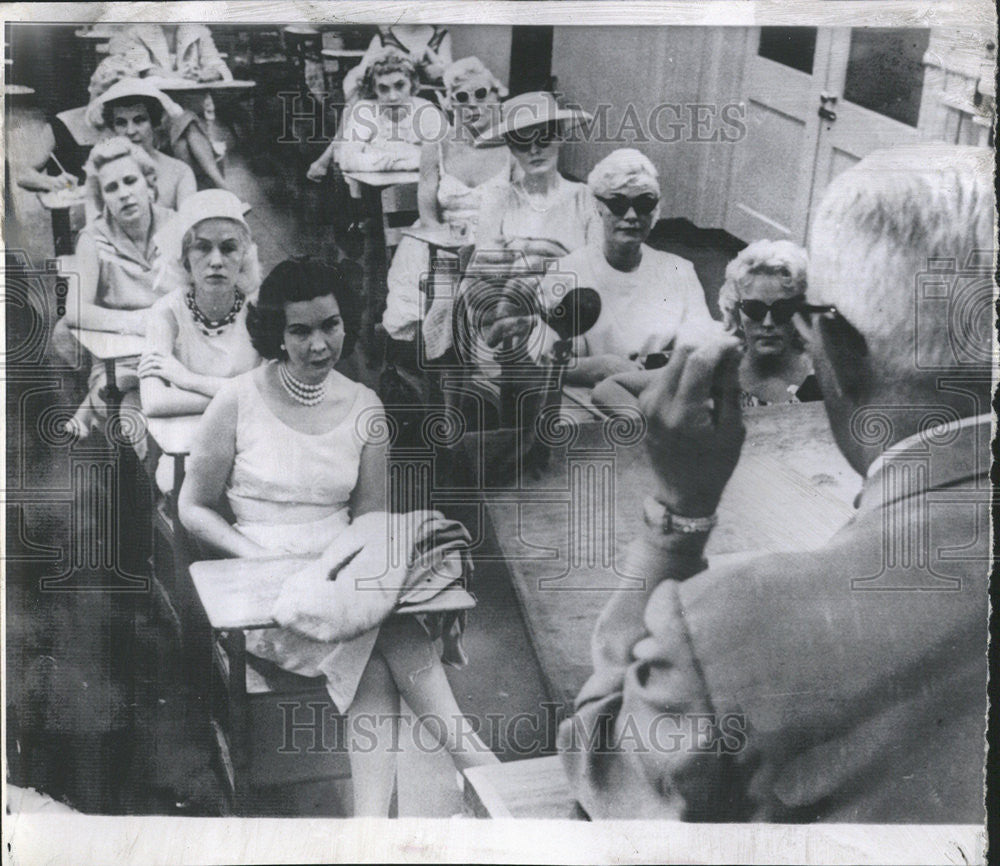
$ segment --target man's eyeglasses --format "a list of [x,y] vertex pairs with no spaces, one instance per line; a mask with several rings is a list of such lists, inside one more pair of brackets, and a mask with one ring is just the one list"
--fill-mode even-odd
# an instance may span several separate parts
[[777,325],[784,325],[791,321],[792,317],[796,314],[801,314],[808,324],[812,325],[812,314],[838,314],[837,308],[832,305],[812,305],[807,303],[803,294],[791,298],[780,299],[770,304],[754,299],[738,301],[737,306],[748,318],[755,322],[763,322],[770,311],[772,321]]
[[456,91],[451,94],[451,99],[455,102],[461,104],[467,104],[473,97],[477,101],[483,101],[489,94],[493,92],[493,88],[480,87],[472,91]]
[[618,217],[624,216],[630,208],[635,210],[637,215],[642,216],[649,214],[655,209],[659,202],[659,197],[650,193],[645,193],[632,198],[622,195],[617,195],[605,198],[597,197],[600,202],[614,215]]

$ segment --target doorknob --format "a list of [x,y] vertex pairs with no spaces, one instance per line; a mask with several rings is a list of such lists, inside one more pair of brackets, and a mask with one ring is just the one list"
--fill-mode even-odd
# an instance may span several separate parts
[[827,121],[834,121],[838,118],[836,112],[828,108],[824,105],[821,105],[818,110],[819,117]]
[[820,100],[823,105],[828,103],[835,104],[838,100],[838,95],[825,92],[820,93]]

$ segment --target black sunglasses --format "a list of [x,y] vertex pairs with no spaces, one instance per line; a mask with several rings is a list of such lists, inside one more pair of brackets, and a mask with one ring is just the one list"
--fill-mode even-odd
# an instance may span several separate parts
[[507,137],[507,144],[511,149],[523,152],[527,152],[535,145],[542,149],[548,148],[554,142],[563,140],[561,136],[553,132],[540,133],[530,134],[526,136],[518,133]]
[[480,87],[472,91],[457,91],[451,94],[451,99],[460,104],[464,104],[470,101],[473,97],[478,101],[484,100],[493,90],[492,88]]
[[796,314],[801,314],[811,326],[811,314],[838,314],[836,307],[831,305],[813,305],[806,303],[805,296],[801,295],[791,298],[780,299],[770,304],[755,299],[738,301],[737,306],[748,318],[755,322],[763,322],[769,311],[773,321],[777,325],[784,325],[791,321],[792,317]]
[[659,197],[650,193],[645,193],[633,198],[622,195],[617,195],[605,198],[597,197],[600,202],[614,215],[618,217],[624,216],[630,208],[635,210],[636,214],[642,216],[651,213],[658,205]]

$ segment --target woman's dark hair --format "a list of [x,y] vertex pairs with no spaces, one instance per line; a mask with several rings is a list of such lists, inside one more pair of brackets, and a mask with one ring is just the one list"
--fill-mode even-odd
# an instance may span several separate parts
[[153,127],[158,127],[163,119],[164,111],[163,106],[158,99],[152,97],[138,96],[126,96],[109,101],[102,106],[102,119],[105,127],[110,130],[114,130],[114,109],[142,105],[146,109]]
[[283,261],[274,268],[261,283],[257,304],[248,303],[247,327],[253,346],[262,357],[269,359],[286,358],[287,354],[281,347],[285,325],[285,305],[332,294],[337,302],[344,325],[345,335],[342,357],[347,357],[353,349],[360,327],[361,307],[356,287],[359,282],[359,269],[353,263],[347,262],[332,266],[311,258],[297,258]]

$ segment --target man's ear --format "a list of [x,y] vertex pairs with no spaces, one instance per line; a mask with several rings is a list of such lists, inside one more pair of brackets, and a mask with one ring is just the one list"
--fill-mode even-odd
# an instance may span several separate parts
[[823,315],[816,318],[811,339],[813,356],[821,352],[838,396],[847,398],[860,403],[865,400],[874,383],[867,344],[862,334],[840,315],[828,316]]

